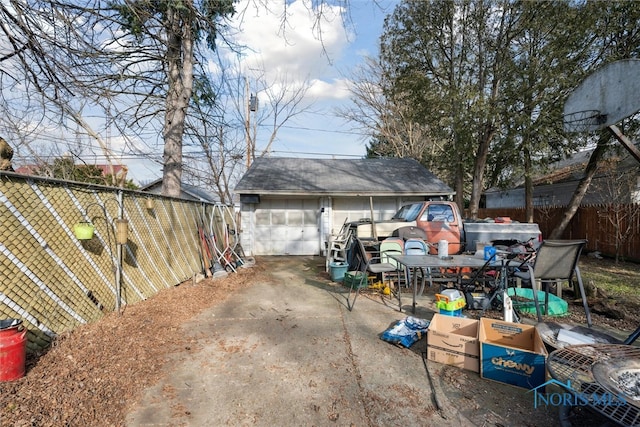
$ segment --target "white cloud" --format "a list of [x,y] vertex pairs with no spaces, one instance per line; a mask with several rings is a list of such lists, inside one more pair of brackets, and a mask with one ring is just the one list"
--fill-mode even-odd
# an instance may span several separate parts
[[[269,81],[280,75],[286,74],[302,81],[306,79],[316,79],[327,76],[331,71],[331,62],[340,58],[349,43],[341,18],[342,8],[335,6],[323,5],[322,18],[317,22],[308,0],[297,0],[288,4],[284,1],[266,3],[268,9],[263,5],[259,5],[253,0],[245,0],[238,5],[237,9],[244,12],[237,15],[237,25],[241,30],[235,39],[239,43],[249,48],[241,61],[242,69],[247,70],[260,70]],[[322,30],[319,35],[318,28]]]
[[[248,77],[259,98],[263,97],[260,86],[253,84],[260,79],[278,93],[281,84],[288,88],[304,87],[310,85],[305,95],[305,104],[311,105],[310,109],[296,116],[280,129],[270,149],[274,155],[303,157],[329,155],[362,156],[365,150],[362,135],[351,131],[349,124],[335,114],[336,109],[349,101],[348,80],[344,76],[349,74],[349,69],[361,61],[363,57],[376,50],[376,41],[379,36],[384,15],[375,2],[357,0],[346,2],[348,11],[334,4],[342,2],[323,0],[323,18],[319,23],[322,33],[318,34],[318,24],[309,0],[241,0],[236,6],[238,13],[230,27],[238,30],[232,40],[239,45],[246,47],[242,57],[238,57],[236,52],[229,52],[225,58],[226,62],[240,67],[240,75]],[[265,148],[269,134],[262,132],[257,136],[257,149]],[[348,17],[347,28],[344,27],[343,16]],[[393,2],[398,0],[383,0],[382,3]]]
[[312,97],[318,100],[326,99],[341,100],[345,100],[349,98],[350,94],[348,88],[348,80],[340,78],[336,79],[332,79],[330,82],[318,79],[313,80],[310,88],[307,94]]

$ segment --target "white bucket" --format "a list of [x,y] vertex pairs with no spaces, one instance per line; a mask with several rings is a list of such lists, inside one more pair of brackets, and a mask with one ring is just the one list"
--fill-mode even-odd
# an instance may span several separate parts
[[438,256],[441,257],[447,257],[449,256],[448,251],[448,241],[446,240],[440,240],[438,243]]

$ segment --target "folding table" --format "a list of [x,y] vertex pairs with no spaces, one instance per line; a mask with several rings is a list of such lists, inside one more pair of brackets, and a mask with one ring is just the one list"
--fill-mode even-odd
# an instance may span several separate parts
[[[467,267],[477,269],[483,268],[488,263],[484,259],[468,255],[454,255],[444,258],[442,258],[437,255],[410,255],[388,254],[389,257],[395,260],[406,270],[411,272],[413,292],[412,312],[415,314],[417,290],[417,270],[422,269],[427,270],[431,276],[431,269],[459,269]],[[400,301],[400,292],[398,292],[398,298]]]

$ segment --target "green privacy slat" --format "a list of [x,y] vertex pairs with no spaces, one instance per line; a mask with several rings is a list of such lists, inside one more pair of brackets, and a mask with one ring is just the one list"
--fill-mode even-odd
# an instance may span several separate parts
[[[45,348],[56,334],[73,329],[81,324],[95,321],[115,310],[117,293],[114,270],[117,262],[114,223],[119,214],[118,196],[121,192],[123,215],[128,221],[128,238],[122,249],[121,303],[132,304],[151,297],[162,290],[177,285],[203,270],[198,228],[202,224],[208,224],[215,205],[143,194],[139,192],[35,178],[0,175],[0,317],[21,317],[28,329],[28,350]],[[94,221],[95,235],[91,240],[79,241],[73,233],[73,227],[78,221]],[[150,209],[146,204],[148,198],[154,198],[154,206]]]

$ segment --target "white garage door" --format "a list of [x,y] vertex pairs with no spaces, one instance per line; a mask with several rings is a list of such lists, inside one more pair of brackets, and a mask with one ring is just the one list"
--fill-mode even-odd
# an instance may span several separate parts
[[254,254],[259,255],[316,255],[320,254],[319,219],[319,201],[315,199],[296,199],[292,200],[263,200],[255,211]]

